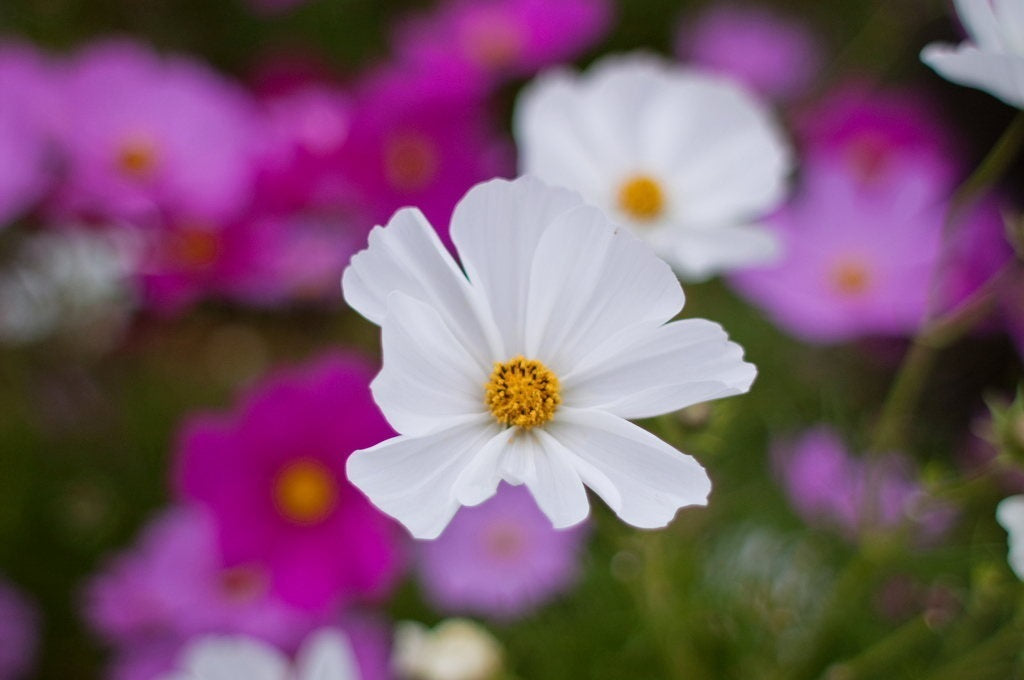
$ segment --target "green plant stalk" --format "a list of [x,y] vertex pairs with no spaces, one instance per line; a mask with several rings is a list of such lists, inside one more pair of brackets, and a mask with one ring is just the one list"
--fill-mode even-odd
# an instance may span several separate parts
[[874,680],[892,673],[894,664],[904,659],[919,657],[941,642],[940,634],[922,616],[912,620],[872,645],[856,656],[829,669],[826,676],[831,680]]
[[1019,621],[1014,620],[962,656],[954,660],[925,676],[929,680],[1004,680],[1009,677],[1009,671],[1024,648],[1024,629]]

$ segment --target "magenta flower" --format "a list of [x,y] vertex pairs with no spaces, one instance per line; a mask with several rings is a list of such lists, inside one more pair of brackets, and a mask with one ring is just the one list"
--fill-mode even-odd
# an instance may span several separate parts
[[215,528],[210,518],[201,509],[180,507],[170,509],[153,520],[145,529],[134,547],[114,558],[87,586],[85,601],[85,616],[97,632],[110,643],[125,650],[125,665],[160,665],[152,659],[161,658],[168,664],[179,645],[191,636],[214,632],[247,634],[286,647],[294,645],[324,620],[285,603],[270,590],[270,574],[266,567],[256,562],[226,566],[218,547]]
[[19,680],[29,677],[37,652],[39,619],[36,609],[25,596],[4,580],[0,578],[0,680]]
[[427,72],[437,69],[460,72],[486,86],[498,84],[504,79],[531,75],[546,66],[575,58],[604,35],[610,26],[612,17],[611,3],[605,0],[448,0],[432,13],[413,17],[399,26],[394,40],[399,59]]
[[471,613],[499,619],[510,619],[523,616],[572,586],[580,572],[578,562],[586,532],[585,524],[569,530],[555,530],[533,500],[525,487],[502,485],[495,496],[481,505],[466,509],[455,517],[440,537],[432,541],[418,543],[421,581],[427,596],[437,607],[447,613]]
[[384,70],[373,73],[363,83],[357,95],[348,139],[339,162],[342,175],[364,199],[374,223],[384,224],[398,208],[414,205],[419,207],[433,224],[447,224],[454,205],[471,186],[490,177],[509,174],[513,168],[511,150],[491,127],[482,92],[449,73],[437,72],[428,75],[418,71]]
[[55,75],[50,65],[43,56],[27,45],[0,42],[0,90],[3,94],[3,104],[0,108],[0,228],[32,207],[55,180],[52,142],[59,125],[56,112],[62,109],[56,102],[58,96]]
[[713,72],[732,77],[763,96],[777,100],[791,99],[805,92],[819,72],[822,62],[821,45],[809,27],[797,20],[777,13],[773,10],[748,4],[713,4],[694,19],[682,23],[676,39],[676,55]]
[[69,67],[67,106],[76,116],[64,139],[67,156],[68,181],[62,196],[62,207],[82,215],[124,219],[134,222],[152,222],[165,211],[196,220],[221,221],[236,214],[251,199],[251,184],[258,123],[252,102],[240,88],[198,63],[182,57],[161,57],[143,46],[123,41],[97,44],[78,54]]
[[368,387],[374,371],[364,362],[347,356],[329,356],[306,366],[279,373],[255,388],[233,414],[192,416],[182,429],[177,454],[176,484],[182,496],[206,505],[214,516],[227,564],[233,566],[257,562],[268,566],[271,590],[292,604],[318,611],[335,603],[385,595],[394,582],[401,563],[394,524],[374,509],[348,481],[344,469],[349,454],[393,435],[373,401]]
[[912,174],[894,176],[887,182],[865,187],[843,162],[805,164],[805,185],[801,193],[772,222],[784,243],[782,259],[772,266],[747,270],[731,277],[732,284],[742,294],[763,309],[779,326],[805,341],[825,343],[840,342],[868,335],[904,335],[913,333],[925,317],[938,265],[945,206],[930,199],[931,184]]
[[906,176],[913,176],[936,200],[945,200],[963,169],[953,135],[935,116],[935,105],[913,92],[881,90],[856,82],[847,84],[802,113],[797,124],[799,138],[809,162],[840,162],[845,164],[851,174],[865,184],[882,184]]
[[886,454],[872,460],[853,457],[835,432],[825,426],[819,426],[803,433],[793,441],[777,442],[773,448],[773,460],[787,495],[796,512],[808,523],[833,527],[853,540],[866,527],[898,528],[906,524],[919,526],[925,538],[935,538],[950,527],[954,519],[954,510],[929,499],[915,478],[910,463],[899,454]]

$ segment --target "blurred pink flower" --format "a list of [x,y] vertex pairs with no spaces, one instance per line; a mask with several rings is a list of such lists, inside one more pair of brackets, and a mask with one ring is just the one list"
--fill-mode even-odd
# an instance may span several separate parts
[[1014,259],[1013,249],[1008,239],[999,199],[991,198],[982,201],[961,216],[953,227],[952,236],[946,246],[941,268],[944,307],[954,307],[967,299]]
[[250,199],[258,121],[253,103],[242,89],[201,64],[184,57],[158,55],[142,45],[128,42],[107,42],[91,46],[78,54],[69,66],[66,107],[75,114],[75,124],[69,127],[63,141],[67,156],[67,183],[61,196],[61,207],[83,216],[122,219],[138,223],[151,223],[166,211],[189,219],[219,221],[234,216]]
[[310,610],[321,610],[339,602],[383,596],[392,587],[402,563],[395,525],[371,506],[345,477],[347,455],[393,435],[370,396],[369,384],[374,370],[360,359],[334,354],[299,368],[280,372],[254,388],[234,413],[193,415],[181,430],[176,463],[176,484],[182,496],[206,505],[214,516],[227,564],[233,566],[257,562],[268,566],[271,590],[287,601]]
[[37,650],[39,621],[36,609],[25,596],[0,577],[0,680],[21,680],[30,676]]
[[804,168],[805,182],[801,193],[772,221],[784,243],[782,260],[769,267],[747,270],[730,277],[736,290],[766,311],[782,328],[805,341],[827,343],[844,341],[868,335],[912,335],[925,316],[939,258],[945,204],[931,199],[929,185],[921,183],[916,175],[894,175],[887,182],[864,186],[848,165],[838,162],[807,163]]
[[56,104],[58,93],[56,74],[46,57],[27,44],[0,42],[0,91],[4,101],[0,109],[0,228],[32,207],[50,187],[55,180],[53,139],[60,125],[56,112],[62,108]]
[[687,19],[680,27],[676,40],[676,54],[681,58],[716,73],[732,77],[764,96],[775,100],[788,100],[804,93],[818,74],[822,63],[822,49],[817,36],[802,22],[766,8],[749,4],[715,3],[691,20]]
[[433,224],[447,225],[455,204],[471,186],[485,179],[511,174],[514,166],[510,146],[500,138],[492,123],[482,92],[449,72],[440,71],[432,73],[386,69],[370,73],[358,91],[348,139],[339,160],[342,175],[366,201],[372,223],[383,224],[401,207],[414,206],[419,207]]
[[802,433],[795,440],[776,442],[773,448],[773,461],[792,505],[798,514],[808,523],[833,527],[852,539],[869,526],[894,529],[908,523],[917,526],[925,539],[935,538],[949,529],[955,518],[955,510],[930,499],[916,479],[910,462],[900,454],[889,453],[870,460],[852,456],[837,434],[827,426],[818,426]]
[[573,585],[579,573],[579,558],[587,531],[585,525],[566,530],[556,530],[538,507],[525,487],[502,485],[494,497],[480,505],[460,511],[438,539],[418,543],[421,580],[428,598],[446,613],[471,613],[501,619],[512,619],[528,613]]
[[446,0],[432,13],[411,17],[399,26],[394,39],[398,58],[425,74],[437,69],[460,72],[486,87],[496,85],[509,78],[529,76],[546,66],[575,58],[604,35],[610,27],[613,8],[608,0]]
[[199,508],[175,507],[158,516],[144,529],[135,546],[111,560],[88,585],[85,601],[85,613],[92,626],[108,641],[118,646],[141,647],[151,642],[162,648],[168,640],[177,644],[191,636],[215,632],[247,634],[287,647],[297,644],[321,619],[284,603],[270,589],[270,573],[258,562],[227,566],[220,556],[214,524]]
[[866,185],[881,185],[899,177],[905,186],[912,178],[921,185],[921,191],[938,200],[945,200],[964,168],[953,133],[935,115],[936,106],[911,90],[884,90],[859,82],[851,82],[842,86],[800,114],[797,123],[797,134],[808,162],[816,164],[823,161],[844,163],[852,176]]

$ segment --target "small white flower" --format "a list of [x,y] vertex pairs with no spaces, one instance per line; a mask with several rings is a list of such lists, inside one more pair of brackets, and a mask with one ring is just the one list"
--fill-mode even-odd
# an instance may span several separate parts
[[755,222],[779,206],[785,195],[792,163],[790,147],[766,107],[730,80],[677,65],[649,55],[606,57],[581,75],[560,69],[540,76],[522,92],[517,103],[514,130],[520,154],[520,170],[554,184],[574,189],[616,221],[626,225],[647,241],[687,279],[698,280],[724,270],[771,260],[778,254],[778,240]]
[[440,623],[432,630],[417,622],[402,622],[397,625],[392,663],[399,677],[419,680],[487,680],[496,676],[502,667],[502,648],[495,638],[481,626],[469,620],[461,619],[449,619]]
[[947,80],[970,87],[981,89],[1015,107],[1024,108],[1024,0],[955,0],[957,11],[969,39],[957,46],[946,44],[929,44],[921,53],[922,60]]
[[163,680],[359,680],[360,674],[348,640],[340,631],[325,629],[316,633],[306,640],[294,663],[277,649],[263,642],[242,636],[213,636],[201,638],[187,647],[182,657],[179,671],[163,676]]
[[1009,548],[1008,555],[1008,561],[1015,574],[1024,581],[1024,495],[1016,495],[1006,498],[998,504],[996,516],[997,520],[1007,532]]
[[670,268],[639,240],[614,226],[594,207],[584,205],[577,194],[525,177],[515,181],[495,180],[473,187],[454,211],[450,233],[462,259],[459,269],[419,210],[406,208],[369,234],[369,248],[355,255],[342,280],[347,303],[382,328],[383,369],[371,385],[376,402],[400,436],[353,454],[347,464],[348,477],[381,509],[401,521],[417,538],[437,537],[461,505],[477,505],[494,494],[500,481],[525,485],[556,528],[582,522],[589,510],[584,484],[598,493],[623,520],[638,527],[664,527],[680,507],[705,503],[711,484],[701,465],[626,419],[651,417],[711,399],[746,392],[757,373],[718,325],[697,319],[668,322],[683,308],[684,294]]

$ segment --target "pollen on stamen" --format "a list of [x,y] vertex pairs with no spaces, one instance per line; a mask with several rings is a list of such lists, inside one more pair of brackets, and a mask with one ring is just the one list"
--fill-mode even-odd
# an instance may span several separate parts
[[559,382],[557,376],[539,361],[519,356],[505,362],[495,362],[494,369],[485,387],[485,402],[495,419],[505,425],[529,429],[542,425],[551,420],[561,401]]
[[664,191],[660,183],[652,177],[647,175],[636,175],[626,180],[620,187],[617,198],[619,208],[632,219],[639,222],[650,222],[660,217],[664,213],[666,201]]

